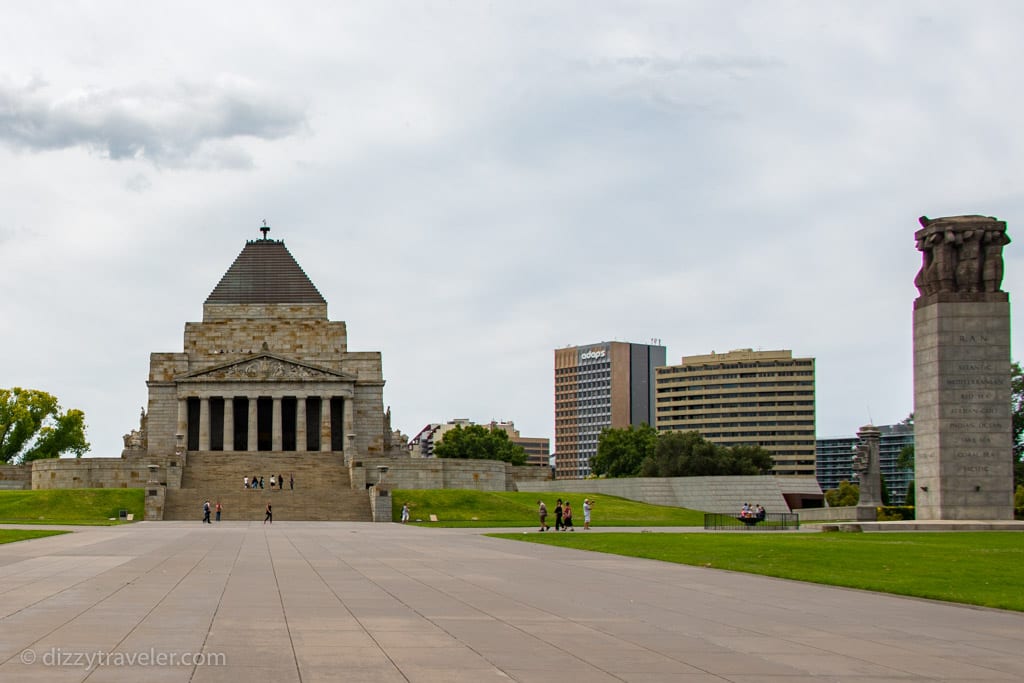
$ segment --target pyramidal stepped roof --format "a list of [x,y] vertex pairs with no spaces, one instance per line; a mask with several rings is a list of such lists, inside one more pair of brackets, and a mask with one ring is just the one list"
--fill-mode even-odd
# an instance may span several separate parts
[[249,241],[209,296],[205,303],[234,304],[263,303],[327,303],[323,297],[287,249],[282,241],[267,239],[264,232],[264,239]]

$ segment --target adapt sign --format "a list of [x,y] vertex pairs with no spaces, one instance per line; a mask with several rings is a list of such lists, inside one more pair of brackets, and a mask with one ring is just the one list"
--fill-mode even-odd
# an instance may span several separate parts
[[606,349],[602,348],[594,348],[580,354],[580,362],[605,358],[607,354]]

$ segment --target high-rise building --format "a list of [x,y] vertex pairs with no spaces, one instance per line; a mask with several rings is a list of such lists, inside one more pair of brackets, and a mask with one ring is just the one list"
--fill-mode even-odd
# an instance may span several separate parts
[[[883,476],[891,505],[901,505],[905,503],[908,484],[915,478],[913,468],[908,469],[898,467],[897,462],[903,447],[914,445],[914,426],[910,424],[896,424],[877,427],[881,434],[879,451],[880,471]],[[856,483],[852,467],[852,457],[859,440],[856,436],[846,437],[816,439],[816,476],[822,491],[837,489],[841,481],[845,480]]]
[[813,358],[793,358],[790,350],[754,351],[750,348],[726,352],[682,357],[680,365],[657,368],[656,377],[656,426],[659,431],[677,430],[698,432],[710,442],[727,446],[758,445],[769,451],[774,459],[773,473],[779,475],[815,475],[815,362]]
[[666,350],[664,346],[615,342],[600,342],[593,344],[556,349],[554,353],[555,381],[555,444],[556,476],[560,478],[584,478],[590,473],[589,459],[596,454],[599,435],[603,428],[624,428],[631,425],[654,424],[654,368],[665,364]]

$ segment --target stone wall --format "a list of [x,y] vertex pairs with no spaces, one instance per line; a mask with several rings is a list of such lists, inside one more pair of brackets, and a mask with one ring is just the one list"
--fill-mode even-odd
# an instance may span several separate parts
[[31,488],[31,464],[26,464],[22,465],[0,465],[0,490],[25,490]]
[[[378,483],[378,466],[389,467],[381,482],[390,489],[462,489],[488,491],[515,491],[521,481],[539,484],[545,477],[550,478],[550,469],[544,468],[516,467],[500,461],[490,460],[462,460],[433,458],[421,459],[365,458],[353,464],[350,469],[353,488],[359,488]],[[536,474],[531,470],[539,470],[541,474]]]
[[172,457],[165,458],[145,456],[131,459],[113,458],[52,459],[33,461],[31,471],[31,489],[120,488],[144,488],[150,478],[149,465],[158,465],[157,479],[162,484],[174,487],[180,486],[182,464]]
[[517,483],[517,490],[554,493],[607,494],[657,505],[678,507],[725,514],[737,512],[744,502],[763,505],[769,513],[787,513],[791,511],[786,499],[787,485],[793,485],[800,494],[806,496],[810,487],[817,487],[814,477],[736,476],[716,476],[718,477],[631,478],[568,480],[557,480],[540,482],[522,481]]

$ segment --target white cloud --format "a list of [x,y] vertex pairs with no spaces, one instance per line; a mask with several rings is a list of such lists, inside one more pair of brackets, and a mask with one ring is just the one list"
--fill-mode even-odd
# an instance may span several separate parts
[[274,140],[293,134],[304,127],[304,115],[300,107],[281,103],[263,90],[236,78],[226,78],[210,83],[193,83],[181,81],[170,87],[147,85],[113,88],[82,88],[56,96],[40,82],[34,81],[24,87],[0,86],[0,140],[17,149],[31,151],[46,151],[82,147],[111,160],[144,160],[158,165],[177,166],[187,165],[200,156],[200,165],[227,168],[248,168],[251,164],[249,157],[238,145],[226,146],[227,142],[245,138]]

